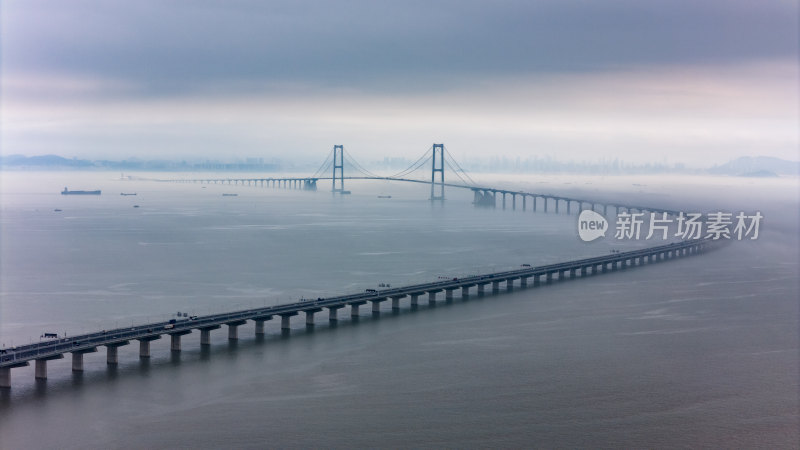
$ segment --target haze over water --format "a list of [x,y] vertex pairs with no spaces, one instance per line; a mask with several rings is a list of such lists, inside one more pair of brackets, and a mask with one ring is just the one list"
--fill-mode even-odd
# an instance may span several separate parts
[[[47,382],[33,382],[33,368],[12,369],[12,389],[0,392],[0,448],[317,447],[479,446],[796,448],[798,444],[798,303],[797,180],[597,177],[524,177],[499,179],[485,176],[488,185],[697,211],[762,211],[765,217],[758,241],[736,242],[708,254],[606,275],[462,301],[411,311],[405,302],[401,313],[370,317],[366,306],[357,324],[345,316],[332,328],[324,311],[311,331],[296,316],[290,338],[282,337],[276,321],[268,322],[266,338],[254,339],[252,323],[241,327],[239,343],[228,343],[225,330],[212,331],[212,347],[200,349],[198,332],[184,337],[180,355],[170,354],[167,339],[153,342],[153,358],[140,363],[135,345],[120,348],[119,367],[106,367],[104,349],[87,356],[83,375],[71,374],[69,358],[49,362]],[[0,206],[0,346],[26,344],[45,331],[72,334],[168,318],[177,311],[202,314],[360,291],[386,283],[401,285],[606,254],[611,250],[660,244],[652,241],[622,242],[607,238],[587,245],[577,238],[575,215],[473,208],[471,191],[448,190],[444,206],[430,204],[428,187],[372,182],[348,183],[352,196],[333,197],[322,183],[317,193],[266,188],[126,181],[111,173],[3,173]],[[72,189],[103,189],[101,197],[60,196],[65,185]]]

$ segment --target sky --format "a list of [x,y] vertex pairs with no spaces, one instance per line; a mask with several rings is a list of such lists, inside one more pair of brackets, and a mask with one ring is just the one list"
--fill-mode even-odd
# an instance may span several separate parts
[[0,4],[0,154],[56,155],[95,159],[228,159],[258,157],[321,163],[336,143],[363,162],[397,156],[415,159],[434,143],[444,143],[457,159],[549,157],[564,161],[594,161],[617,158],[633,163],[679,163],[701,167],[743,156],[765,155],[798,161],[798,0],[496,0],[490,1],[176,0],[99,1],[65,0],[3,0]]

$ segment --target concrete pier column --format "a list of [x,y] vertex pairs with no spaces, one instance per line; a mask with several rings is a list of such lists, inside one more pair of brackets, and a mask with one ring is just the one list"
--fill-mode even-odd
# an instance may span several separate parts
[[606,263],[602,263],[602,272],[605,273],[608,271],[608,264]]
[[499,289],[500,281],[493,281],[492,284],[492,293],[495,294],[499,292]]
[[514,279],[507,279],[506,282],[506,290],[508,291],[512,291],[514,287]]
[[231,340],[238,340],[238,325],[236,324],[228,324],[228,339]]
[[74,353],[72,353],[72,371],[75,372],[81,372],[84,370],[83,361],[83,357],[84,353],[78,352]]
[[171,345],[170,347],[172,351],[180,351],[181,349],[181,335],[179,334],[174,334],[172,335],[171,336]]
[[529,277],[526,277],[524,276],[520,278],[520,287],[522,288],[526,288],[527,286],[527,281]]
[[107,364],[111,365],[115,365],[118,364],[118,347],[116,346],[107,346]]
[[35,379],[47,379],[47,360],[43,359],[36,359],[35,362]]
[[334,322],[338,320],[337,315],[338,308],[329,308],[329,320],[330,322]]
[[[150,356],[150,341],[148,340],[142,340],[140,341],[139,350],[139,357],[142,358],[149,358]],[[73,366],[73,370],[75,370],[74,368]]]
[[532,198],[532,212],[536,212],[537,206],[537,198],[538,197],[534,196]]
[[371,310],[373,314],[379,314],[380,312],[380,303],[386,299],[382,299],[380,300],[371,300],[372,306]]
[[421,294],[410,294],[410,303],[412,307],[417,307],[418,305],[418,299]]
[[570,274],[570,278],[576,278],[577,273],[577,269],[575,268],[571,268],[569,272]]
[[477,295],[482,296],[485,294],[484,288],[485,290],[485,284],[478,284],[477,287]]
[[587,268],[586,266],[582,266],[580,270],[581,276],[583,277],[587,276]]
[[291,328],[290,323],[291,316],[287,315],[282,315],[281,318],[281,329],[283,330],[287,330]]
[[461,297],[464,298],[468,297],[469,295],[469,286],[463,286],[461,289]]
[[445,289],[445,300],[449,302],[453,300],[453,291],[456,289],[454,288],[450,289]]
[[360,304],[354,303],[355,304],[350,304],[351,310],[351,318],[355,318],[359,317],[359,310]]
[[553,272],[548,272],[546,275],[546,281],[547,283],[551,283],[553,280]]
[[570,215],[571,213],[571,202],[570,200],[566,200],[567,211],[567,215]]
[[537,274],[533,275],[533,286],[536,287],[540,285],[540,279],[541,275],[540,274]]
[[207,346],[211,345],[210,339],[210,335],[211,329],[201,329],[200,332],[201,332],[200,337],[200,342],[201,346]]
[[2,367],[0,370],[0,388],[11,388],[11,380],[10,367]]
[[437,292],[435,291],[431,291],[429,292],[428,293],[428,301],[429,305],[434,305],[436,302],[436,296]]
[[265,333],[265,321],[263,320],[257,319],[253,322],[255,322],[255,335],[264,335]]
[[399,302],[401,298],[402,297],[392,297],[392,310],[398,310],[400,309]]
[[315,325],[314,316],[314,314],[318,311],[312,310],[308,310],[304,312],[306,316],[306,322],[305,320],[306,325]]

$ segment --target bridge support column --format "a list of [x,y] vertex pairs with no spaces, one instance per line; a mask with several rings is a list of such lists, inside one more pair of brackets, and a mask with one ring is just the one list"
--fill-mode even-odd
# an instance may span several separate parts
[[305,311],[306,320],[305,322],[307,326],[313,326],[315,325],[314,314],[319,311],[314,310],[309,310]]
[[11,380],[10,367],[2,367],[0,370],[0,388],[11,388]]
[[200,328],[200,346],[207,346],[211,345],[210,332],[213,330],[219,329],[222,326],[218,325]]
[[461,289],[461,296],[462,298],[466,298],[469,297],[469,286],[463,286]]
[[256,336],[265,334],[265,320],[257,319],[255,321],[254,319],[255,325],[255,334]]
[[516,194],[514,193],[512,193],[512,210],[516,210]]
[[107,346],[107,364],[110,365],[114,365],[118,364],[118,347],[116,346]]
[[532,211],[535,212],[536,212],[537,208],[537,198],[538,197],[534,196],[532,198]]
[[499,289],[500,281],[493,281],[492,284],[492,292],[493,294],[497,294],[499,291]]
[[583,277],[587,276],[587,268],[588,267],[584,266],[580,268],[580,272],[582,278]]
[[410,294],[410,305],[413,307],[417,307],[418,305],[418,299],[421,294]]
[[[150,356],[150,341],[148,340],[140,340],[139,343],[139,357],[142,358],[149,358]],[[74,371],[74,366],[73,369]]]
[[577,274],[577,270],[575,268],[571,268],[573,269],[570,269],[570,278],[576,278]]
[[452,302],[453,300],[453,291],[456,289],[454,288],[450,289],[445,289],[445,300],[448,302]]
[[512,291],[514,287],[514,279],[509,279],[507,280],[506,281],[506,290],[508,291]]
[[352,304],[350,304],[351,310],[351,318],[358,318],[359,316],[359,310],[360,304],[356,303]]
[[329,322],[335,322],[339,319],[337,317],[338,307],[330,307],[328,308],[329,314]]
[[546,277],[546,283],[551,284],[553,280],[553,272],[547,272]]
[[396,296],[391,298],[392,304],[392,310],[399,310],[400,308],[399,302],[402,297],[396,297]]
[[380,306],[381,302],[385,301],[387,299],[380,299],[376,300],[371,300],[372,306],[371,310],[373,314],[380,314]]
[[35,362],[35,379],[47,379],[47,359],[36,359]]
[[181,349],[181,335],[179,334],[174,334],[172,335],[171,336],[171,351],[180,351]]
[[284,330],[288,330],[291,328],[290,323],[291,316],[287,315],[282,315],[281,318],[281,329]]
[[428,304],[432,306],[436,304],[436,297],[437,291],[431,291],[429,292],[428,293]]
[[84,370],[83,361],[83,357],[84,353],[80,352],[75,352],[77,353],[72,353],[72,371],[75,372],[81,372]]
[[527,281],[529,277],[526,277],[524,276],[520,278],[520,287],[522,288],[526,288],[527,286]]
[[238,340],[238,325],[236,324],[228,324],[228,339],[231,340]]
[[523,194],[522,197],[522,209],[524,213],[526,210],[526,204],[527,196]]
[[483,296],[485,293],[484,288],[485,290],[485,284],[478,284],[477,287],[477,295],[479,296]]
[[533,285],[534,287],[538,287],[540,284],[540,280],[541,274],[537,274],[533,275]]

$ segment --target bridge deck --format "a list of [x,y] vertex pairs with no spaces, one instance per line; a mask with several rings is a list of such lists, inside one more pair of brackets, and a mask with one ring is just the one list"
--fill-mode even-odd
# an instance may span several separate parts
[[0,368],[9,368],[27,365],[29,361],[55,359],[66,353],[83,353],[92,351],[99,346],[125,345],[129,340],[147,341],[156,339],[163,335],[179,335],[189,333],[193,330],[213,329],[225,324],[236,325],[248,320],[263,320],[272,316],[285,316],[305,312],[313,313],[323,308],[336,309],[349,305],[362,304],[368,301],[409,296],[427,292],[438,292],[525,278],[534,277],[599,266],[613,265],[642,257],[650,257],[680,250],[702,251],[715,240],[701,239],[675,243],[603,256],[581,259],[560,263],[453,279],[412,285],[371,292],[354,293],[327,298],[203,316],[180,320],[173,324],[167,321],[101,331],[26,345],[0,349]]

